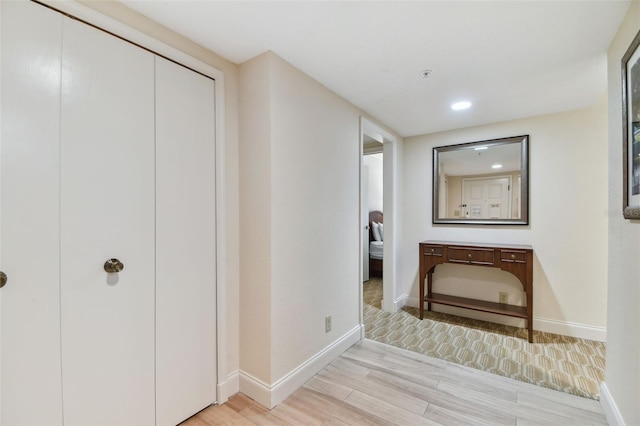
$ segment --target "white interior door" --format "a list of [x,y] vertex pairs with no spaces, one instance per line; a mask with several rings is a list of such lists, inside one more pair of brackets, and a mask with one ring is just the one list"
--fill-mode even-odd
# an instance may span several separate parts
[[463,204],[467,205],[465,212],[466,217],[474,219],[506,219],[510,218],[511,210],[510,184],[511,180],[509,176],[486,178],[477,178],[463,179]]
[[214,81],[161,58],[156,58],[156,65],[156,146],[157,204],[156,225],[157,251],[156,274],[156,364],[157,425],[174,425],[216,401],[216,334],[215,169],[215,134]]
[[1,93],[2,128],[0,149],[1,161],[0,169],[1,249],[0,268],[8,275],[8,282],[1,291],[1,361],[0,382],[2,398],[0,409],[1,425],[62,425],[62,402],[60,360],[59,216],[59,164],[60,56],[62,32],[62,16],[31,2],[4,2],[0,3],[2,17],[1,26]]
[[[103,424],[114,425],[175,424],[215,401],[216,367],[215,121],[214,81],[152,54],[32,2],[0,2],[2,40],[0,180],[0,269],[7,273],[10,282],[0,291],[0,425]],[[107,274],[103,265],[109,258],[119,258],[124,264],[123,272]]]
[[[154,378],[155,243],[154,96],[154,55],[77,21],[64,19],[61,131],[61,230],[62,374],[64,405],[64,421],[66,425],[146,425],[155,423]],[[105,260],[116,257],[125,264],[123,272],[108,274],[103,268]]]

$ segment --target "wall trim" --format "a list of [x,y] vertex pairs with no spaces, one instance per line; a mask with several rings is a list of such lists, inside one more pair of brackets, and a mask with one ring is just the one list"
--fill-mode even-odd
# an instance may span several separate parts
[[[410,298],[408,294],[404,293],[398,297],[394,302],[394,306],[395,312],[397,312],[403,308],[403,307],[408,305],[412,306],[408,303]],[[416,302],[415,307],[418,307],[417,299],[416,297]]]
[[[583,324],[533,317],[533,327],[535,331],[546,332],[565,336],[597,341],[606,342],[607,329],[603,327],[599,327]],[[404,295],[403,305],[398,307],[407,306],[417,308],[419,307],[419,299],[414,297],[409,297]]]
[[606,342],[607,331],[606,327],[598,327],[590,325],[535,317],[533,319],[535,330],[547,332],[572,337],[580,338],[602,342]]
[[238,393],[240,388],[240,372],[237,370],[227,376],[226,380],[222,381],[217,384],[217,393],[218,397],[215,404],[221,405],[228,401],[230,397]]
[[270,409],[274,407],[283,401],[307,381],[354,344],[361,340],[361,335],[363,332],[363,325],[359,324],[338,339],[280,379],[270,385],[240,370],[239,377],[239,390],[243,393],[262,405]]
[[612,426],[625,426],[626,424],[612,396],[609,391],[607,386],[605,382],[603,382],[600,387],[600,403],[602,407],[606,417],[608,423]]
[[[398,285],[398,272],[400,268],[398,256],[399,235],[400,225],[398,206],[399,167],[398,138],[382,128],[369,118],[361,115],[360,124],[359,186],[360,226],[359,238],[360,243],[359,258],[362,260],[364,229],[368,222],[363,216],[362,205],[362,178],[364,147],[364,136],[366,135],[377,141],[382,143],[384,177],[383,182],[384,199],[383,205],[385,228],[385,238],[383,268],[383,310],[390,312],[396,312],[395,307],[396,293]],[[360,268],[360,278],[359,283],[363,283],[362,268]],[[363,308],[361,302],[360,307],[361,323],[363,316]],[[362,290],[360,290],[360,300],[362,300]],[[392,301],[386,305],[385,301]]]
[[266,383],[245,372],[240,371],[239,376],[239,391],[260,404],[270,409],[274,407],[271,404],[271,387]]

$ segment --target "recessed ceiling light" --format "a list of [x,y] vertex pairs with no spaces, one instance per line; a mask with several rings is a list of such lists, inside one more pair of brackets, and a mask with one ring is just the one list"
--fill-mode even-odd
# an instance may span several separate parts
[[502,164],[493,164],[492,167],[494,169],[498,169],[502,168]]
[[468,101],[460,101],[462,102],[457,102],[451,105],[451,108],[456,111],[461,110],[467,109],[471,107],[472,103]]

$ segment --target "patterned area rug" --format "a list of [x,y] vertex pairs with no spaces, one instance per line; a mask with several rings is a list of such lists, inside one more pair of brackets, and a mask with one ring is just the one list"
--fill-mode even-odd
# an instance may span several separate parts
[[527,342],[525,329],[459,317],[446,314],[425,311],[423,320],[419,320],[418,309],[407,307],[393,315],[380,309],[382,297],[382,280],[372,279],[363,284],[365,333],[367,338],[503,376],[576,395],[599,400],[600,384],[604,379],[606,343],[534,331],[534,344]]

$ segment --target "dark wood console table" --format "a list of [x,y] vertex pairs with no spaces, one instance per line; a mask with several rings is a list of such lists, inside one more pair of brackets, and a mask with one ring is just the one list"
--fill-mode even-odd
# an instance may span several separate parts
[[[419,310],[420,320],[424,317],[424,302],[427,302],[427,310],[431,312],[431,304],[434,303],[526,319],[527,323],[529,342],[533,343],[533,324],[532,320],[533,306],[533,250],[531,246],[525,245],[509,245],[479,244],[439,241],[424,241],[419,244],[420,265],[419,294],[420,305]],[[432,275],[436,265],[447,263],[495,267],[511,273],[519,279],[526,294],[526,306],[519,306],[478,300],[436,293],[432,293]],[[427,291],[425,296],[425,278],[427,278]]]

